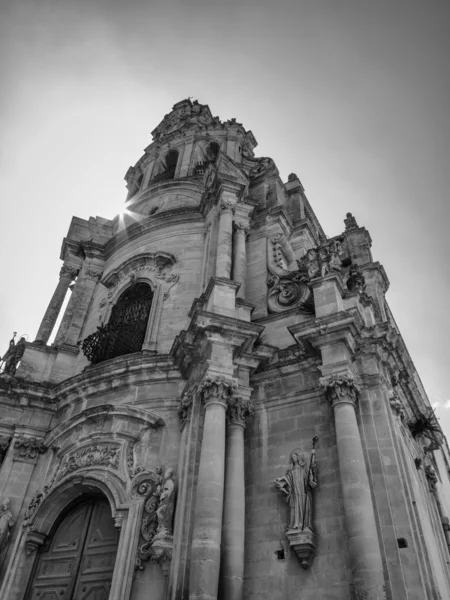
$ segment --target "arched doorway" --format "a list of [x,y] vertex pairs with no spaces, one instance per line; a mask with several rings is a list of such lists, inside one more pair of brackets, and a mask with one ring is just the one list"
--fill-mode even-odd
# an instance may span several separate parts
[[26,596],[26,600],[108,600],[118,544],[118,532],[114,525],[108,501],[103,497],[91,497],[73,505],[57,523],[46,544],[41,550],[36,560],[36,566]]

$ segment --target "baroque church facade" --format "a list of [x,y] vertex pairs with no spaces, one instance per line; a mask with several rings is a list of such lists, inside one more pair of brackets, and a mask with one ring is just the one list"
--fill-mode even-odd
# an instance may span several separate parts
[[[176,104],[152,133],[153,140],[135,166],[128,169],[126,211],[113,219],[74,217],[62,244],[60,276],[34,342],[11,339],[0,374],[0,599],[5,600],[211,600],[448,600],[450,596],[450,463],[448,447],[385,297],[390,283],[383,266],[372,257],[370,235],[348,212],[341,233],[327,238],[295,173],[283,183],[273,159],[255,156],[256,138],[235,119],[220,121],[206,105],[187,99]],[[48,342],[58,320],[59,324],[53,344]]]

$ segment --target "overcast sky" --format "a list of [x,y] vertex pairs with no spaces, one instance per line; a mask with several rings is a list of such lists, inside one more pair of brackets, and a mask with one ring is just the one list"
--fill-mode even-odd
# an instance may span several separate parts
[[329,237],[342,232],[344,214],[350,210],[372,235],[374,260],[382,262],[392,284],[387,298],[446,434],[450,437],[450,393],[446,376],[450,367],[449,280],[450,101],[449,46],[450,3],[446,0],[327,0],[266,0],[92,1],[4,0],[0,4],[0,188],[2,200],[0,222],[1,273],[0,306],[0,355],[6,350],[13,329],[33,339],[58,280],[60,248],[72,215],[114,217],[125,201],[124,174],[151,141],[150,133],[175,102],[190,96],[210,105],[213,114],[225,119],[236,117],[258,139],[257,155],[273,156],[284,182],[291,171],[298,173],[309,199]]

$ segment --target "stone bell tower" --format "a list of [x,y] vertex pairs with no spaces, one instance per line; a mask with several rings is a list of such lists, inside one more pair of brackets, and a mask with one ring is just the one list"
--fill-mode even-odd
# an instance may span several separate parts
[[[0,597],[10,600],[188,600],[235,600],[278,599],[382,600],[450,598],[449,562],[450,460],[446,442],[385,298],[389,283],[385,270],[372,256],[370,234],[348,213],[341,233],[327,238],[296,174],[283,183],[273,159],[255,156],[256,139],[235,118],[224,122],[198,101],[179,101],[152,132],[152,142],[125,176],[128,192],[124,212],[112,219],[74,217],[62,245],[60,276],[34,342],[11,340],[0,374],[0,495]],[[58,321],[55,342],[48,344]],[[71,294],[61,320],[60,311]]]

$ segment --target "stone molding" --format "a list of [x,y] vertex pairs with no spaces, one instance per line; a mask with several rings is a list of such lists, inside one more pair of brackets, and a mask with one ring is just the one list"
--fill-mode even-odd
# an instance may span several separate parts
[[234,381],[217,377],[215,378],[208,377],[199,385],[198,390],[206,407],[211,404],[219,404],[227,408],[228,403],[237,391],[237,385]]
[[348,374],[337,375],[333,374],[319,379],[319,383],[321,387],[325,391],[327,396],[333,407],[341,403],[348,403],[354,405],[356,404],[360,390],[359,386],[354,381],[353,377]]
[[13,460],[18,461],[29,461],[36,462],[40,455],[44,453],[48,450],[48,446],[44,442],[43,438],[27,437],[20,435],[15,438],[14,443],[14,449]]

